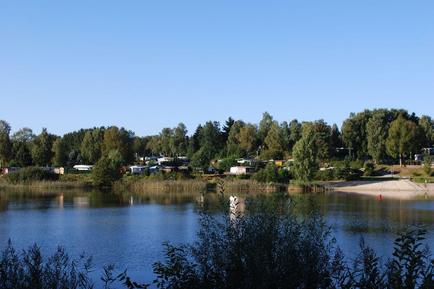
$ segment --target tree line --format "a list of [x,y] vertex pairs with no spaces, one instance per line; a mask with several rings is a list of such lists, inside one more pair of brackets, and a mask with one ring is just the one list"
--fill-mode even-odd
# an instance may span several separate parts
[[0,165],[25,167],[33,165],[42,166],[72,166],[78,164],[95,164],[104,157],[116,157],[122,164],[134,163],[138,156],[160,155],[169,156],[187,156],[191,161],[191,166],[204,168],[209,166],[211,161],[216,159],[250,157],[261,159],[287,159],[292,157],[303,173],[303,167],[309,168],[334,159],[350,158],[360,160],[372,159],[376,163],[387,161],[404,161],[425,147],[429,147],[434,144],[434,120],[429,116],[419,116],[402,109],[373,109],[351,114],[342,124],[340,129],[336,124],[330,125],[323,120],[301,122],[297,120],[278,122],[266,111],[258,125],[230,118],[221,125],[218,121],[209,121],[198,126],[190,136],[186,127],[182,122],[174,128],[165,128],[157,135],[140,137],[135,135],[132,131],[114,126],[82,129],[59,136],[49,133],[45,127],[40,134],[35,135],[30,128],[23,128],[12,134],[10,125],[4,120],[0,121]]

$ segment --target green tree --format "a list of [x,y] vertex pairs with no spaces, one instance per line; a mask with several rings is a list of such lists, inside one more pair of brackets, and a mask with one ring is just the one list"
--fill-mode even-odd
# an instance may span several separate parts
[[52,147],[55,140],[56,136],[49,134],[46,128],[43,128],[41,133],[34,139],[31,152],[34,163],[39,166],[49,166],[51,163],[54,153],[53,155]]
[[147,155],[148,155],[149,151],[147,148],[147,145],[149,141],[150,137],[134,137],[133,142],[132,148],[136,161],[138,157],[143,157]]
[[187,129],[184,123],[179,123],[177,127],[174,130],[173,139],[174,151],[177,156],[181,156],[186,155],[187,151],[188,145]]
[[392,157],[395,158],[399,157],[400,166],[402,166],[402,162],[403,158],[407,156],[412,152],[416,151],[416,144],[417,128],[416,124],[412,121],[404,119],[401,115],[396,120],[391,123],[388,133],[388,137],[386,141],[386,146],[388,154]]
[[53,162],[54,166],[61,167],[65,166],[67,163],[68,159],[68,155],[67,146],[63,140],[62,138],[57,138],[54,142],[52,148],[53,154],[54,154],[53,158]]
[[333,156],[337,153],[337,149],[342,147],[342,137],[338,127],[336,124],[333,124],[331,128],[330,137],[330,152],[331,156]]
[[229,117],[225,123],[222,130],[222,138],[225,143],[228,141],[229,134],[233,125],[235,124],[235,120],[231,117]]
[[294,161],[293,170],[293,174],[296,179],[304,181],[311,181],[318,170],[319,166],[318,152],[317,143],[317,136],[314,130],[311,128],[309,129],[305,129],[303,132],[302,138],[296,143],[293,149],[293,157]]
[[13,153],[13,160],[12,162],[16,165],[20,167],[24,167],[32,165],[32,159],[31,152],[29,147],[29,143],[21,141],[13,141],[13,145],[12,149]]
[[261,145],[263,145],[266,137],[267,137],[269,130],[270,130],[273,123],[273,118],[268,112],[264,112],[261,120],[259,124],[258,131],[258,139]]
[[244,122],[240,121],[235,121],[231,126],[228,137],[227,136],[226,147],[226,154],[227,156],[240,157],[243,155],[242,149],[240,145],[239,137],[241,129],[245,126]]
[[201,128],[199,136],[199,143],[200,149],[194,154],[192,158],[192,162],[193,166],[197,167],[206,168],[210,165],[210,161],[217,156],[224,146],[219,124],[218,122],[213,122],[209,121]]
[[24,167],[32,165],[31,147],[31,143],[35,137],[32,130],[29,128],[23,128],[15,132],[12,136],[12,147],[13,163],[21,167]]
[[116,150],[112,150],[102,157],[95,165],[92,170],[92,177],[94,185],[101,188],[107,188],[111,187],[114,182],[122,177],[121,170],[121,166],[124,161],[121,153]]
[[366,131],[368,143],[368,147],[367,148],[369,154],[377,164],[386,154],[386,142],[389,128],[387,115],[384,110],[379,110],[374,112],[372,116],[369,120],[366,127]]
[[330,159],[331,153],[331,149],[330,145],[331,141],[331,128],[323,119],[315,121],[312,123],[312,128],[314,131],[316,135],[316,139],[318,151],[318,156],[321,161],[325,161]]
[[263,158],[270,159],[282,159],[284,155],[286,150],[287,144],[283,131],[276,121],[271,124],[268,133],[264,141],[265,146],[265,150],[261,154]]
[[160,137],[156,135],[150,137],[149,140],[146,145],[146,149],[150,151],[152,154],[157,155],[161,152],[161,146]]
[[11,128],[9,124],[5,121],[4,120],[0,120],[0,167],[6,166],[8,162],[12,159],[12,144],[9,136]]
[[35,136],[33,133],[32,129],[25,127],[16,132],[12,135],[12,139],[13,141],[22,142],[30,142],[34,140]]
[[245,124],[245,125],[241,127],[237,137],[240,149],[244,151],[244,155],[251,155],[257,148],[258,141],[257,136],[257,128],[255,125],[251,124]]
[[351,113],[349,118],[344,121],[342,127],[342,135],[343,141],[347,148],[351,149],[352,153],[359,159],[361,159],[367,155],[367,147],[366,126],[371,116],[371,111],[367,110],[356,114]]
[[428,116],[422,116],[419,121],[419,126],[421,130],[421,146],[424,147],[431,147],[434,143],[434,120],[430,119],[432,118]]
[[173,130],[169,128],[163,128],[159,136],[160,140],[161,149],[161,153],[166,156],[173,156],[175,151],[173,139]]
[[101,147],[103,142],[104,133],[100,128],[95,128],[95,129],[87,131],[84,136],[80,148],[81,156],[83,157],[83,161],[90,164],[95,164],[101,157],[102,151]]
[[290,136],[289,145],[291,151],[296,142],[301,138],[302,132],[302,125],[297,121],[299,120],[295,119],[291,121],[289,125]]
[[432,170],[432,158],[429,154],[425,154],[424,156],[423,163],[423,168],[425,173],[429,176],[431,174]]
[[102,147],[102,154],[103,156],[107,155],[110,151],[117,150],[121,155],[125,162],[133,161],[134,158],[132,150],[132,145],[133,133],[125,130],[124,128],[119,129],[118,127],[114,126],[105,130],[104,135]]

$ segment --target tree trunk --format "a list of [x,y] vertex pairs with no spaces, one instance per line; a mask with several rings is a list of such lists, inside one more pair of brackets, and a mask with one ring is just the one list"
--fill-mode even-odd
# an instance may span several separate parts
[[400,167],[402,167],[402,154],[399,154],[399,157]]

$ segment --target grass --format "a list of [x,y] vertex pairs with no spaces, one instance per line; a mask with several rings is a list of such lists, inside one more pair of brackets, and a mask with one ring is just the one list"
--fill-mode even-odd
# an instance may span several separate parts
[[7,189],[12,188],[35,189],[53,189],[84,188],[88,188],[92,187],[92,181],[90,175],[74,174],[66,174],[60,176],[59,180],[55,181],[46,181],[46,180],[22,182],[18,183],[11,183],[7,182],[4,176],[0,176],[0,188],[4,188]]

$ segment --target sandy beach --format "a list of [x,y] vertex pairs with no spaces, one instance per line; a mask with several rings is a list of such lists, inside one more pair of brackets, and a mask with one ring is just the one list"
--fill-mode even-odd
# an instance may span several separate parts
[[377,197],[398,198],[430,197],[434,197],[434,184],[420,184],[414,183],[409,180],[404,180],[381,181],[354,181],[338,182],[329,184],[329,187],[335,191],[340,192],[346,192],[377,196]]

